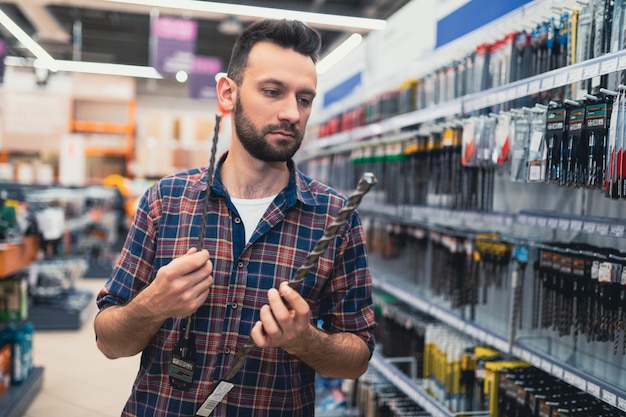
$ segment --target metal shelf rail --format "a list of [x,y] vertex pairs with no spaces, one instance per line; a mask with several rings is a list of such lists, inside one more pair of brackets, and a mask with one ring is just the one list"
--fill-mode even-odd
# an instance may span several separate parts
[[419,386],[417,382],[411,379],[400,371],[393,365],[387,361],[378,353],[374,352],[369,364],[379,372],[413,401],[423,408],[434,417],[451,417],[455,415],[438,402]]
[[10,387],[7,391],[0,395],[0,417],[21,417],[28,408],[34,398],[39,392],[43,385],[43,376],[44,370],[40,367],[34,367],[27,379],[21,384]]

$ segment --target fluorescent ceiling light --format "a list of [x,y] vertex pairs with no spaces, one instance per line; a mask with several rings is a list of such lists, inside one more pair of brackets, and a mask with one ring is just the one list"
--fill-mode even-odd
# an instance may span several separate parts
[[163,79],[162,75],[153,67],[116,64],[79,61],[56,60],[58,69],[62,71],[90,73],[97,74],[126,76],[140,78]]
[[46,67],[52,71],[56,71],[56,63],[53,57],[50,55],[12,20],[0,9],[0,23],[23,45],[40,61],[42,67]]
[[318,74],[322,74],[325,72],[341,60],[359,45],[362,41],[362,37],[359,33],[354,33],[347,39],[325,57],[316,65],[316,69]]
[[286,19],[299,20],[312,25],[360,30],[383,30],[387,24],[386,20],[347,16],[297,11],[264,7],[250,6],[238,4],[191,0],[103,0],[108,2],[176,9],[186,12],[199,12],[243,16],[258,18],[275,18],[279,16]]
[[[77,61],[73,61],[55,60],[55,71],[77,72],[110,75],[126,76],[140,78],[163,79],[162,75],[152,67],[147,67],[127,65],[104,63]],[[43,65],[39,59],[34,60],[11,56],[7,56],[4,61],[5,65],[9,66],[43,68],[49,68],[49,66]]]

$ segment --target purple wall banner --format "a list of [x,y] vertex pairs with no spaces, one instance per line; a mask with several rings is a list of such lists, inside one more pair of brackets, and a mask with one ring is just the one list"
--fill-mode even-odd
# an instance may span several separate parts
[[208,56],[196,56],[194,60],[193,70],[189,76],[189,94],[191,98],[203,100],[215,100],[217,96],[216,93],[216,84],[215,75],[222,71],[223,64],[220,58]]
[[197,34],[197,22],[192,20],[172,18],[170,17],[158,17],[152,20],[151,31],[151,38],[152,44],[150,58],[151,65],[158,71],[163,74],[175,74],[179,71],[191,72],[193,68],[195,49]]

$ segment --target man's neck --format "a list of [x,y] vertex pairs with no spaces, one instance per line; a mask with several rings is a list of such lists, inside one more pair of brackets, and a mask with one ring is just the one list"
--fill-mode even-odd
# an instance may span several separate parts
[[230,196],[235,198],[252,199],[262,198],[272,196],[277,194],[285,188],[289,181],[289,170],[286,163],[282,162],[269,163],[249,157],[243,158],[236,154],[229,153],[221,168],[221,175],[222,181]]

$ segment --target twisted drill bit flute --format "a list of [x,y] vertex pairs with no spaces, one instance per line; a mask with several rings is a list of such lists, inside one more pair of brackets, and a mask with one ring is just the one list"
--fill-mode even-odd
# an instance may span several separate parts
[[[210,193],[210,188],[212,184],[213,173],[215,165],[216,153],[219,131],[222,114],[218,113],[216,115],[214,131],[212,142],[212,146],[207,173],[207,184],[203,204],[203,209],[201,222],[197,245],[197,250],[200,251],[203,249],[203,243],[206,226],[206,220],[208,208],[208,201]],[[186,342],[189,338],[191,326],[191,315],[187,317],[184,335],[184,339]],[[183,350],[183,356],[187,353]]]
[[[195,367],[195,341],[194,336],[191,332],[192,322],[192,313],[186,319],[183,335],[176,344],[171,355],[171,360],[168,372],[170,383],[174,388],[185,390],[189,389],[192,384]],[[212,143],[212,147],[209,164],[207,172],[207,183],[204,196],[202,216],[197,245],[197,250],[200,251],[203,247],[203,242],[206,226],[210,191],[215,163],[216,152],[220,122],[222,115],[217,112],[213,138]]]
[[[378,182],[373,173],[364,173],[361,177],[355,191],[350,195],[345,204],[339,211],[333,220],[327,227],[324,232],[322,237],[317,241],[313,249],[307,256],[304,262],[298,269],[288,284],[292,289],[297,289],[300,283],[302,283],[311,269],[329,245],[331,240],[335,238],[339,229],[346,221],[351,213],[357,208],[365,194]],[[225,381],[230,381],[232,378],[243,365],[255,345],[251,339],[236,353],[232,363],[225,377]]]

